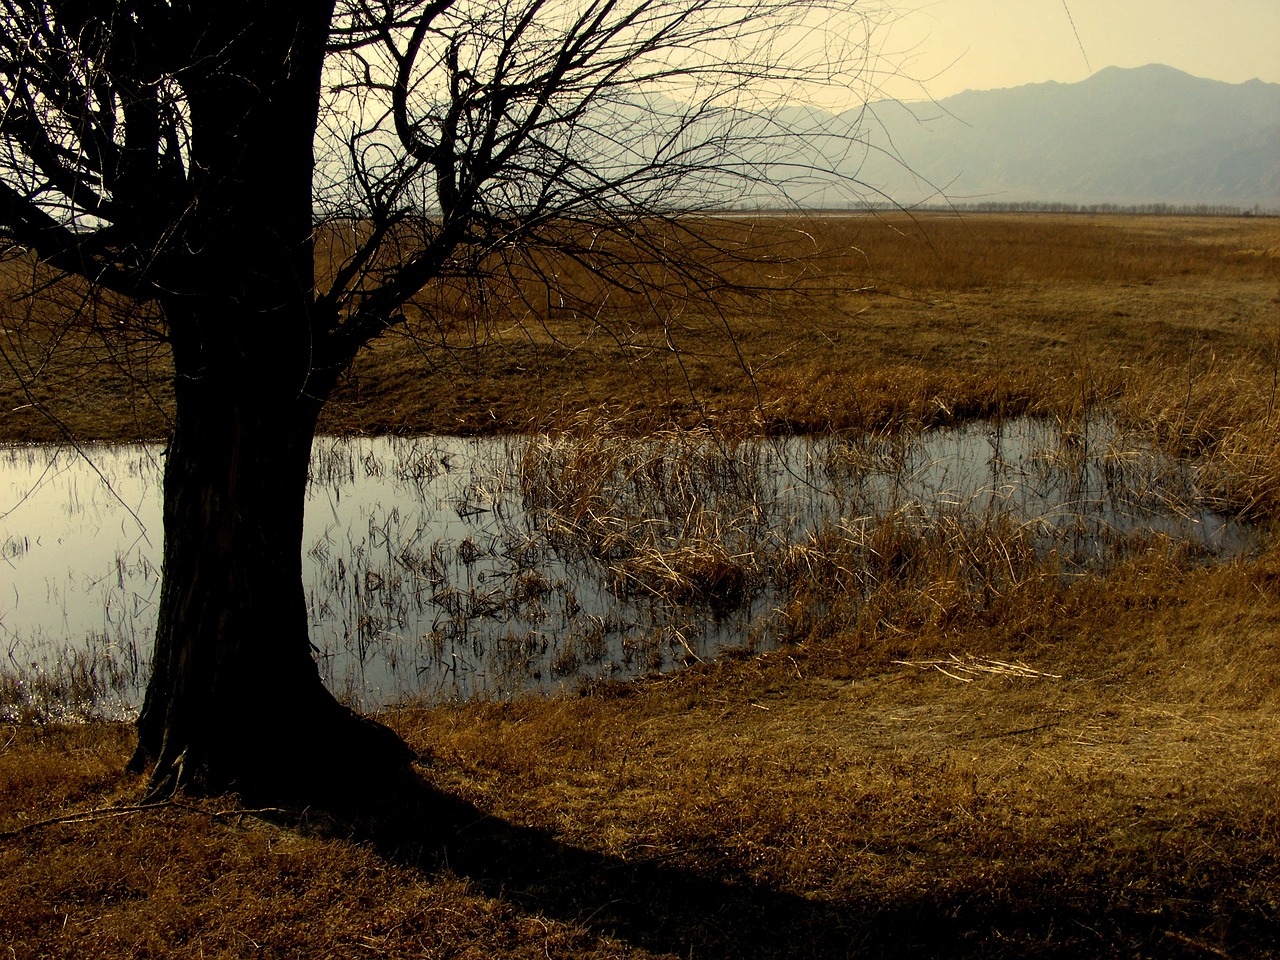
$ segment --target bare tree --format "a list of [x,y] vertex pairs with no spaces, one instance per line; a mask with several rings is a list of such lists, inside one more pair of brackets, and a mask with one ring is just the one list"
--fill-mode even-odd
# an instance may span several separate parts
[[645,295],[666,285],[681,296],[710,296],[727,285],[725,265],[744,254],[697,213],[744,200],[780,200],[785,179],[813,174],[815,136],[843,147],[848,132],[812,131],[798,152],[785,102],[797,89],[854,83],[865,49],[861,10],[805,0],[276,0],[1,0],[0,13],[0,224],[9,243],[125,302],[153,309],[118,314],[162,336],[173,353],[175,412],[165,461],[163,581],[152,675],[138,724],[137,768],[151,767],[151,793],[237,789],[306,796],[406,769],[411,753],[390,731],[341,707],[324,688],[311,654],[301,572],[302,521],[309,455],[320,409],[359,350],[391,328],[432,318],[424,293],[452,279],[506,277],[510,294],[553,281],[541,252],[550,249],[600,281]]

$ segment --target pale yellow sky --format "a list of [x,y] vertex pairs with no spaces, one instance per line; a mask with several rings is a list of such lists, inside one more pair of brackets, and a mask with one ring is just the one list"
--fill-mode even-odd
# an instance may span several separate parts
[[1280,83],[1280,0],[907,0],[890,4],[898,16],[879,36],[884,65],[901,64],[901,71],[920,84],[882,74],[878,79],[885,94],[903,99],[940,98],[968,89],[990,89],[1045,81],[1076,82],[1107,66],[1133,67],[1160,62],[1198,76],[1239,84],[1253,78]]

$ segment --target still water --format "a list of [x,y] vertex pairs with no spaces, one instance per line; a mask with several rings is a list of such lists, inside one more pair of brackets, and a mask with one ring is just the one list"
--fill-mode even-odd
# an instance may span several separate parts
[[[316,659],[331,689],[360,707],[567,689],[601,678],[668,669],[730,647],[764,648],[773,642],[780,567],[789,552],[827,531],[856,540],[887,519],[922,531],[945,520],[971,531],[998,519],[1003,530],[1030,531],[1039,552],[1053,556],[1066,574],[1101,566],[1156,537],[1188,543],[1207,560],[1236,554],[1251,543],[1250,530],[1218,512],[1198,488],[1195,464],[1167,459],[1103,421],[1072,430],[1044,420],[1020,421],[893,437],[725,443],[706,433],[676,434],[648,440],[567,437],[318,439],[313,452],[304,537],[304,578]],[[161,446],[144,444],[84,447],[24,446],[0,448],[0,667],[13,691],[34,689],[41,678],[87,673],[98,687],[90,712],[125,715],[141,701],[159,592]]]

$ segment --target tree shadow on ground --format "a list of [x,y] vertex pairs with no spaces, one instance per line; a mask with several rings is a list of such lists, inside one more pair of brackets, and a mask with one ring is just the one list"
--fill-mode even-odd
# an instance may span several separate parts
[[[365,836],[387,859],[430,873],[446,870],[467,880],[484,895],[511,903],[523,911],[578,925],[651,952],[700,957],[843,956],[857,933],[846,928],[836,908],[752,885],[704,877],[660,859],[625,860],[567,844],[547,831],[516,825],[488,815],[470,803],[420,786],[414,795],[401,797],[394,809],[383,808],[367,823]],[[803,929],[806,942],[803,950],[794,950],[793,936]]]
[[386,860],[431,876],[452,875],[466,880],[474,890],[533,915],[550,918],[655,953],[697,958],[940,957],[1128,955],[1153,951],[1162,956],[1204,956],[1205,941],[1170,929],[1169,921],[1117,909],[1099,890],[1062,888],[1061,878],[1026,877],[1021,889],[994,894],[981,884],[941,884],[935,889],[891,893],[883,889],[840,900],[810,898],[774,889],[749,879],[674,863],[674,858],[624,859],[571,845],[548,831],[509,823],[418,780],[371,808],[330,814],[329,829],[373,847]]

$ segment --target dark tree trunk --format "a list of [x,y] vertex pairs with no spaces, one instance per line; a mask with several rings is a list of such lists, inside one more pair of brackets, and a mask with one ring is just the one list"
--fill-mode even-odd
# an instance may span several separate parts
[[323,687],[311,655],[301,569],[303,512],[310,450],[318,414],[351,350],[331,347],[337,319],[318,310],[313,293],[312,196],[313,151],[323,58],[332,2],[285,0],[277,4],[228,4],[198,8],[207,20],[196,42],[200,50],[183,77],[191,108],[191,176],[196,198],[183,215],[170,286],[160,298],[168,323],[174,358],[176,417],[165,466],[163,583],[151,680],[138,723],[139,745],[131,766],[139,770],[154,762],[150,792],[156,797],[180,788],[202,793],[226,790],[307,800],[369,788],[407,768],[411,752],[392,732],[341,707]]
[[301,566],[305,488],[319,397],[283,397],[277,390],[219,379],[180,384],[178,414],[165,465],[163,582],[152,676],[138,725],[139,741],[134,767],[155,761],[150,792],[158,797],[178,788],[204,793],[235,789],[247,794],[312,799],[368,787],[407,768],[410,751],[390,731],[341,707],[323,686],[311,654]]

